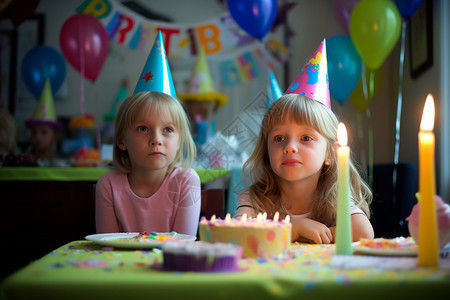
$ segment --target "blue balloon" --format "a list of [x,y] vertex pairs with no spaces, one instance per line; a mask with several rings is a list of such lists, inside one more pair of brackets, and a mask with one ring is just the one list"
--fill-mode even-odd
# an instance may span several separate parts
[[360,79],[362,71],[362,60],[355,47],[350,37],[343,35],[337,35],[327,39],[327,45],[326,43],[327,51],[328,71],[330,92],[334,99],[341,104],[347,100],[357,85]]
[[250,35],[261,40],[271,28],[276,19],[278,6],[277,0],[227,0],[229,12],[238,25]]
[[26,85],[34,97],[38,100],[42,92],[47,77],[50,81],[51,88],[53,95],[60,88],[65,78],[66,72],[66,67],[65,60],[59,52],[53,48],[48,46],[36,46],[27,52],[23,59],[21,67],[21,76]]
[[395,0],[395,2],[399,11],[401,15],[407,19],[411,17],[414,13],[420,6],[423,2],[425,0]]

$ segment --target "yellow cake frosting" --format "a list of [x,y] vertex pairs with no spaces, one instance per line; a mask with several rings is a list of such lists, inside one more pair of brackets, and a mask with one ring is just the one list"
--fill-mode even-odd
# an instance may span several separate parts
[[200,240],[212,243],[218,242],[235,244],[243,247],[243,256],[251,258],[262,257],[275,257],[284,254],[288,249],[291,242],[291,223],[287,220],[282,221],[267,219],[265,217],[251,218],[231,219],[228,214],[224,220],[219,218],[217,219],[213,216],[209,221],[203,216],[199,224],[199,232]]

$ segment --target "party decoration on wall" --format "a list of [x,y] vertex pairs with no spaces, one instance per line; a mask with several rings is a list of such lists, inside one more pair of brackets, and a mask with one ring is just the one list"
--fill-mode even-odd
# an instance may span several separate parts
[[27,127],[31,127],[37,125],[49,125],[59,130],[62,128],[62,125],[57,119],[54,107],[53,96],[52,96],[50,80],[48,78],[45,82],[39,101],[35,109],[31,118],[26,120],[25,123]]
[[347,100],[360,80],[362,69],[362,61],[350,38],[344,35],[337,35],[327,39],[327,50],[328,66],[330,82],[330,94],[342,105]]
[[336,19],[339,24],[344,31],[346,35],[350,36],[349,22],[354,6],[361,0],[334,0],[333,3],[333,11]]
[[267,87],[268,93],[268,95],[266,105],[266,109],[275,101],[279,98],[283,96],[283,93],[278,83],[275,76],[272,71],[269,71],[269,81],[270,83],[268,89]]
[[[382,83],[383,73],[382,68],[377,69],[376,71],[372,71],[366,68],[352,93],[351,92],[350,98],[352,105],[360,112],[364,114],[372,102],[374,97],[377,93]],[[373,72],[373,81],[372,86],[370,83],[371,72]]]
[[277,15],[278,4],[276,0],[231,0],[227,2],[229,11],[237,24],[249,34],[254,37],[261,40],[271,28]]
[[28,0],[24,1],[16,0],[6,0],[0,1],[0,19],[7,18],[11,18],[12,22],[15,27],[19,27],[25,20],[32,16],[39,4],[39,0]]
[[362,59],[367,66],[372,69],[378,69],[385,60],[399,39],[401,27],[401,17],[395,4],[388,0],[361,0],[354,8],[350,18],[350,33],[352,40]]
[[64,81],[66,74],[66,68],[65,61],[61,54],[58,51],[51,47],[43,45],[44,46],[37,46],[28,51],[22,60],[21,73],[22,78],[25,84],[36,99],[40,97],[47,79],[50,81],[52,94],[55,94],[61,86]]
[[109,38],[107,32],[101,23],[93,16],[85,14],[75,14],[65,21],[61,29],[59,39],[61,48],[64,55],[67,60],[82,76],[87,78],[95,82],[107,56],[109,48]]
[[325,105],[331,109],[329,85],[328,77],[326,40],[324,38],[319,46],[288,88],[284,94],[291,94],[293,93],[302,95],[315,100]]
[[190,79],[188,85],[187,93],[178,95],[179,99],[186,102],[187,101],[210,102],[216,103],[219,108],[223,106],[228,102],[228,97],[224,94],[215,91],[213,81],[211,76],[210,71],[203,48],[201,48]]
[[86,0],[75,10],[79,13],[92,15],[102,23],[108,33],[110,41],[139,52],[148,53],[158,32],[161,31],[168,59],[171,63],[188,59],[195,59],[202,47],[206,56],[219,65],[220,77],[214,80],[224,86],[230,86],[243,83],[261,75],[260,68],[268,68],[272,69],[285,62],[289,54],[286,47],[274,31],[268,32],[263,44],[243,30],[235,21],[229,11],[216,18],[191,25],[179,24],[149,20],[124,6],[118,0]]
[[151,51],[136,85],[133,95],[147,91],[155,91],[164,93],[173,97],[176,99],[177,97],[173,82],[171,73],[166,55],[161,32],[158,32],[158,34]]

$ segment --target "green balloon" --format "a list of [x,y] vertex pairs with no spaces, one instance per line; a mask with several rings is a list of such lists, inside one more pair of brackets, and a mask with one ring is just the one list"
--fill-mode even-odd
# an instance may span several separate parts
[[350,19],[350,32],[351,38],[362,59],[368,68],[375,70],[381,66],[398,41],[401,31],[401,17],[397,7],[391,0],[362,0],[353,9]]

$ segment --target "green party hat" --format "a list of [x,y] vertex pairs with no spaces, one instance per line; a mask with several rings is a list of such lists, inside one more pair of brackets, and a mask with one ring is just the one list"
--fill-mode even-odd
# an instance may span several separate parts
[[54,127],[57,129],[62,129],[62,124],[57,120],[55,111],[54,106],[53,98],[51,89],[50,80],[47,78],[39,99],[38,105],[36,107],[33,114],[33,117],[25,121],[27,128],[36,125],[49,125]]

